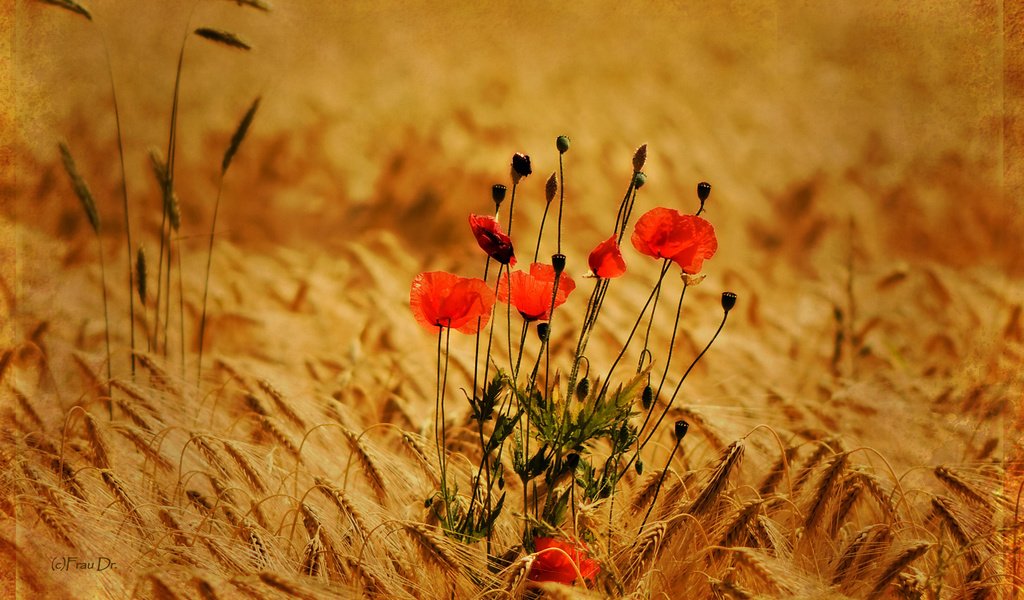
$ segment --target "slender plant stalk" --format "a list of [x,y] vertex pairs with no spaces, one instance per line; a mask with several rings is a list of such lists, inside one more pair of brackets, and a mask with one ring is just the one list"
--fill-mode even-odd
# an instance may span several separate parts
[[639,536],[642,532],[657,500],[662,484],[681,442],[682,438],[677,436],[676,438],[676,442],[663,470],[662,471],[659,477],[651,503],[639,528],[637,535]]
[[209,284],[209,279],[212,262],[213,245],[224,179],[224,173],[222,170],[218,183],[218,188],[214,206],[214,210],[208,246],[208,253],[204,285],[202,308],[199,333],[199,340],[197,368],[197,386],[201,385],[202,364],[206,326],[207,316],[207,307]]

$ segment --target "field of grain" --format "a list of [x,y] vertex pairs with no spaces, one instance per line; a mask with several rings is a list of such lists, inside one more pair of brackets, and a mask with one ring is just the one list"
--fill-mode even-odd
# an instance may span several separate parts
[[[1021,505],[1024,374],[1024,213],[1017,119],[1020,13],[999,2],[847,3],[832,2],[621,3],[368,3],[274,2],[269,12],[242,1],[85,2],[91,21],[57,3],[20,0],[4,10],[0,229],[0,418],[2,598],[485,598],[526,597],[1013,598],[1022,590]],[[492,211],[491,184],[508,184],[512,153],[530,153],[535,173],[521,183],[516,204],[517,254],[528,263],[544,208],[545,178],[559,167],[555,139],[564,133],[573,141],[565,160],[564,254],[579,287],[552,325],[552,366],[570,360],[592,283],[585,277],[587,252],[608,235],[640,144],[649,148],[637,213],[662,205],[693,213],[700,180],[714,186],[705,212],[721,245],[687,296],[666,380],[674,386],[722,320],[721,292],[739,297],[722,334],[686,380],[669,416],[691,423],[645,527],[639,527],[673,443],[669,425],[644,453],[645,473],[628,472],[613,499],[577,507],[575,527],[602,532],[589,548],[602,573],[586,586],[535,585],[525,578],[535,557],[520,548],[522,488],[509,481],[509,510],[496,522],[493,553],[444,537],[426,500],[439,486],[433,441],[436,338],[417,325],[409,310],[409,282],[420,271],[445,270],[480,278],[484,259],[466,224],[467,214]],[[609,368],[658,276],[657,264],[625,245],[628,273],[613,284],[587,353],[594,373]],[[460,390],[473,381],[473,338],[452,335],[448,394],[449,468],[464,490],[481,455]],[[147,155],[151,147],[166,153],[177,62],[184,35],[174,182],[181,213],[170,276],[158,285],[162,197]],[[224,152],[240,119],[257,96],[260,110],[223,179],[208,292],[201,380],[197,380],[206,259]],[[682,284],[672,277],[649,336],[657,377],[673,333],[671,307]],[[61,164],[63,140],[97,199],[99,242]],[[127,244],[109,62],[120,114],[132,243]],[[200,26],[236,32],[252,47],[248,52],[187,34]],[[149,260],[147,304],[128,285],[139,245]],[[556,251],[550,221],[539,256]],[[508,347],[498,343],[494,362],[508,365]],[[135,355],[128,306],[134,293]]]

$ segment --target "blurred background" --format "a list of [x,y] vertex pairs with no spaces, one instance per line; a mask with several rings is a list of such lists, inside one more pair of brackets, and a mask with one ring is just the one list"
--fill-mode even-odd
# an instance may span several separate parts
[[[699,180],[714,186],[705,216],[716,225],[720,246],[703,283],[688,296],[677,349],[688,363],[718,325],[720,291],[736,291],[740,303],[725,332],[684,388],[684,404],[704,417],[710,430],[728,440],[763,422],[807,440],[839,435],[849,447],[870,444],[901,467],[987,460],[1010,453],[1022,389],[1021,198],[1004,144],[1004,12],[998,2],[694,2],[625,6],[615,2],[545,3],[276,2],[268,14],[230,2],[92,2],[93,22],[40,3],[18,0],[6,18],[12,25],[11,95],[2,118],[16,167],[4,171],[5,280],[9,341],[36,338],[68,356],[81,351],[102,362],[102,325],[95,240],[61,169],[56,141],[66,139],[99,200],[113,312],[128,314],[119,174],[104,43],[120,103],[134,238],[155,255],[161,198],[148,166],[147,148],[166,148],[176,61],[185,33],[203,25],[233,31],[253,45],[247,53],[188,36],[182,76],[176,184],[183,212],[184,347],[194,361],[198,305],[220,158],[240,117],[257,95],[262,106],[224,184],[211,293],[209,353],[253,362],[295,391],[345,386],[354,378],[400,390],[412,420],[429,418],[434,340],[408,315],[408,283],[418,271],[445,269],[480,277],[483,259],[468,232],[467,214],[491,210],[490,186],[508,181],[512,153],[530,153],[536,173],[520,187],[516,218],[521,259],[531,254],[543,205],[544,179],[559,166],[554,138],[567,134],[565,232],[569,269],[581,287],[567,305],[564,338],[572,340],[592,284],[584,279],[587,252],[610,232],[637,146],[648,143],[647,178],[633,217],[658,205],[694,212]],[[629,274],[613,286],[590,360],[608,365],[651,287],[656,266],[628,248]],[[113,330],[119,371],[127,369],[127,316]],[[661,357],[672,330],[667,299],[654,329]],[[464,368],[471,348],[453,341],[453,359]],[[550,226],[540,256],[554,252]]]

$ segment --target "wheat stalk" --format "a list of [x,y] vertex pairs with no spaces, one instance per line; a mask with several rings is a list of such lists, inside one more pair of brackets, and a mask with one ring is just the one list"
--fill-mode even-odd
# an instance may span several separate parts
[[744,453],[744,445],[742,439],[734,442],[726,448],[712,476],[695,500],[691,504],[687,512],[696,516],[702,515],[709,509],[724,490],[731,472],[740,462]]
[[923,555],[931,548],[932,544],[928,542],[920,542],[905,549],[896,556],[889,564],[877,580],[868,597],[868,600],[873,600],[882,596],[892,579],[896,577],[899,573],[911,563],[919,558]]

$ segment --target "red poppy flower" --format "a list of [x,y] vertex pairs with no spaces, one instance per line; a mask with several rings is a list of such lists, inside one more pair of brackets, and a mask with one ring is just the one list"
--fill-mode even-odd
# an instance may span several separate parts
[[500,263],[512,266],[516,264],[512,242],[509,236],[502,231],[500,225],[495,217],[471,214],[469,220],[472,231],[480,247],[492,258]]
[[446,272],[438,271],[421,273],[415,277],[412,283],[410,297],[410,306],[416,319],[421,325],[435,332],[444,327],[449,327],[468,334],[475,333],[488,322],[495,299],[494,293],[482,279],[474,278],[465,278]]
[[591,253],[588,260],[589,265],[592,272],[596,277],[609,279],[618,277],[625,273],[626,267],[622,254],[616,239],[614,232],[608,239],[600,243]]
[[[532,263],[529,272],[517,271],[504,275],[498,286],[498,300],[508,303],[511,293],[511,302],[527,321],[550,320],[555,277],[554,266],[542,263]],[[562,305],[577,285],[564,271],[560,276],[554,307]]]
[[577,581],[577,570],[584,579],[589,581],[594,579],[600,569],[599,563],[589,557],[585,549],[567,542],[548,537],[538,537],[533,540],[537,554],[528,574],[528,579],[537,582],[554,582],[566,584],[572,584]]
[[635,248],[643,254],[657,258],[668,258],[678,264],[685,273],[695,274],[699,272],[705,259],[709,259],[715,254],[718,245],[713,226],[705,219],[692,215],[685,215],[676,210],[660,207],[645,213],[637,222],[631,240]]

